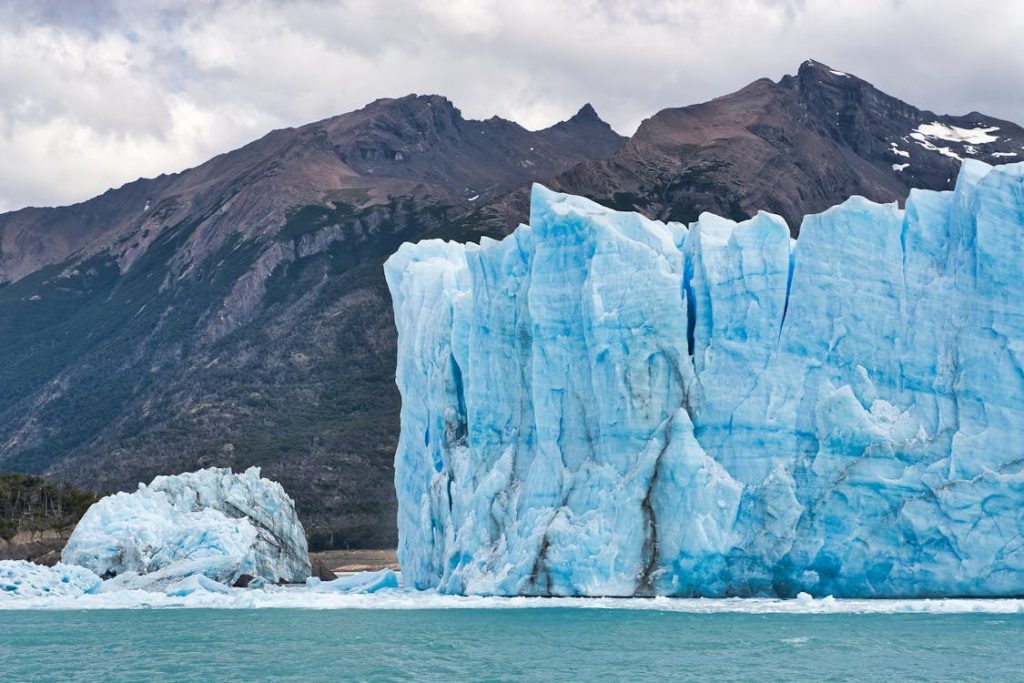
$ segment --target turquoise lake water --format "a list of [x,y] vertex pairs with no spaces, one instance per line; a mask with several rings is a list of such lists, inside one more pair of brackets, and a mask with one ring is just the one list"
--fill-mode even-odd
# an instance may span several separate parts
[[1024,680],[1024,614],[697,614],[648,610],[539,608],[519,610],[459,609],[425,610],[217,610],[213,609],[153,610],[29,611],[0,612],[0,681],[75,681],[426,680],[449,681],[476,680],[787,680],[832,681],[860,680],[983,681]]

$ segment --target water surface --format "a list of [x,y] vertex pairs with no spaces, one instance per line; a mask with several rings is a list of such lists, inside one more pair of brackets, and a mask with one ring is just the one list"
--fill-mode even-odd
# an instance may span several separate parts
[[953,613],[897,614],[793,614],[697,613],[649,609],[540,607],[529,609],[342,609],[338,610],[242,609],[31,611],[0,611],[0,681],[79,681],[340,680],[790,680],[827,681],[867,680],[992,681],[1024,678],[1024,614]]

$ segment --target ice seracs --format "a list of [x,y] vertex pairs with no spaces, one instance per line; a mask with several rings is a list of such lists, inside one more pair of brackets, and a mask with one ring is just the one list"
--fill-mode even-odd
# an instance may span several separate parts
[[1024,595],[1024,296],[1024,164],[996,167],[967,160],[953,192],[912,191],[905,210],[856,198],[806,220],[794,244],[782,219],[763,213],[741,224],[706,214],[689,226],[660,223],[534,186],[530,222],[503,240],[464,245],[435,241],[404,245],[385,265],[399,333],[397,381],[403,397],[401,437],[395,461],[399,508],[400,557],[405,585],[454,593],[630,596],[635,595],[920,597]]
[[292,501],[279,484],[261,477],[258,467],[237,475],[226,469],[211,468],[187,474],[157,477],[149,486],[140,485],[137,492],[109,495],[90,507],[71,536],[62,554],[63,562],[83,567],[123,588],[162,589],[197,574],[229,586],[244,576],[272,583],[301,583],[310,575],[307,542]]

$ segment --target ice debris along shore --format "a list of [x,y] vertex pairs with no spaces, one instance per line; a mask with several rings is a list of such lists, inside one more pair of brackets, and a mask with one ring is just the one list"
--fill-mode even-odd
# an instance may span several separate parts
[[656,222],[534,186],[530,222],[501,241],[484,239],[479,246],[432,241],[404,245],[385,265],[399,333],[397,381],[403,398],[401,437],[396,459],[400,544],[398,552],[406,585],[449,593],[504,595],[844,596],[849,597],[1021,596],[1024,588],[1024,164],[996,167],[965,160],[954,192],[912,191],[905,210],[856,197],[819,215],[807,216],[795,243],[782,220],[765,212],[739,224],[706,213],[689,226]]
[[1024,599],[975,599],[906,600],[813,598],[803,593],[795,599],[756,598],[752,599],[657,598],[560,598],[445,595],[435,591],[383,590],[369,594],[365,592],[316,591],[301,587],[268,585],[258,590],[222,587],[215,591],[198,590],[186,594],[129,590],[91,593],[77,596],[45,595],[8,600],[0,599],[0,612],[18,610],[63,610],[192,608],[241,609],[280,608],[301,609],[374,609],[378,610],[499,609],[618,609],[705,614],[716,613],[770,614],[883,614],[906,613],[929,614],[1024,614]]
[[155,596],[174,598],[213,593],[231,595],[243,585],[248,588],[300,583],[317,593],[373,592],[398,586],[398,576],[389,570],[325,582],[311,578],[306,536],[291,499],[279,484],[261,477],[258,467],[236,475],[229,470],[212,468],[182,475],[157,477],[149,486],[140,485],[137,492],[113,494],[94,504],[80,521],[63,552],[62,563],[50,568],[22,561],[0,561],[0,605],[16,600],[36,602],[103,594],[134,593],[122,599],[128,604],[149,601]]

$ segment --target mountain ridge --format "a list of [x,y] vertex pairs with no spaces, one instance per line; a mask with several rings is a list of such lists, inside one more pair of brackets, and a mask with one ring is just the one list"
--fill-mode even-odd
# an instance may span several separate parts
[[[583,164],[559,176],[552,184],[555,189],[587,196],[613,208],[635,210],[653,218],[691,222],[706,210],[736,219],[748,218],[760,209],[783,215],[796,237],[802,216],[824,210],[856,194],[881,202],[902,201],[911,187],[951,190],[961,158],[977,158],[994,164],[1019,159],[1024,148],[1024,129],[1015,124],[974,113],[961,116],[940,115],[916,108],[878,90],[867,81],[809,59],[796,72],[777,81],[761,78],[733,93],[699,104],[666,109],[643,121],[632,138],[609,159]],[[971,145],[946,138],[993,128],[1001,133],[992,141]],[[949,126],[949,133],[936,128],[935,124]]]
[[[102,249],[110,246],[108,237],[120,237],[136,227],[158,230],[221,200],[226,176],[234,186],[253,185],[284,174],[295,203],[318,200],[320,192],[359,188],[367,177],[443,185],[457,197],[459,183],[478,173],[483,160],[499,170],[493,187],[475,193],[464,187],[462,200],[476,194],[485,200],[494,194],[587,157],[573,139],[579,128],[587,128],[588,139],[603,152],[618,145],[623,139],[598,117],[575,116],[538,131],[529,131],[516,123],[495,117],[482,121],[463,118],[460,111],[445,97],[436,95],[410,95],[399,98],[381,98],[357,110],[297,127],[277,129],[237,149],[214,156],[207,162],[180,172],[135,180],[88,200],[62,207],[29,207],[0,215],[0,282],[15,280],[83,249]],[[438,171],[429,164],[438,160],[407,159],[402,156],[455,143],[459,158]],[[274,210],[264,218],[248,210],[239,223],[251,232],[279,224],[284,217]],[[25,228],[35,228],[36,236],[48,240],[39,245],[19,246],[12,237],[25,237]],[[472,136],[489,132],[503,134],[508,140],[481,146]],[[505,154],[499,157],[490,147],[498,145]],[[44,245],[50,248],[41,258],[36,258]],[[523,161],[538,168],[534,171],[523,168]],[[511,162],[515,156],[532,158]],[[253,208],[267,208],[259,202]]]

